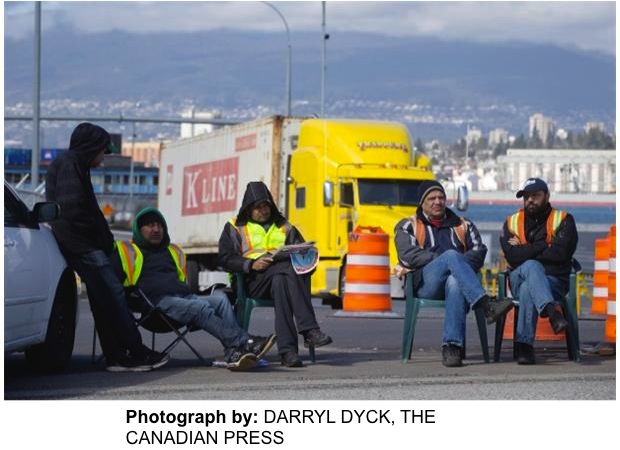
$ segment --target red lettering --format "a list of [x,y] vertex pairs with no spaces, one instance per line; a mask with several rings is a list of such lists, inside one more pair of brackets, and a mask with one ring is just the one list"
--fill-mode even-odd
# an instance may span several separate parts
[[182,216],[195,215],[219,212],[234,211],[237,199],[238,157],[195,165],[185,167],[183,173],[183,183]]

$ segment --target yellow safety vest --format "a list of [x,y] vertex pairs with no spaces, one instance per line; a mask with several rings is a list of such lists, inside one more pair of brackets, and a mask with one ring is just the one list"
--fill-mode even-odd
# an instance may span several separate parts
[[[425,244],[426,236],[426,226],[422,220],[418,220],[417,216],[413,214],[409,219],[412,225],[413,232],[417,242],[419,246],[423,248]],[[467,223],[463,217],[459,217],[460,221],[459,225],[452,227],[452,229],[459,242],[463,245],[463,252],[467,252],[467,243],[466,236],[468,229]]]
[[[119,254],[123,270],[126,275],[123,285],[125,287],[135,286],[140,276],[143,266],[143,255],[139,248],[135,243],[128,241],[116,241],[115,244]],[[187,278],[187,271],[186,258],[181,248],[174,244],[171,244],[167,247],[175,264],[179,281],[185,282]]]
[[[514,214],[506,218],[509,231],[514,235],[516,235],[523,243],[527,242],[525,231],[525,213],[523,209],[520,209]],[[555,236],[557,230],[562,222],[566,218],[567,213],[563,211],[554,209],[552,208],[547,220],[546,227],[546,241],[548,245],[551,245]]]
[[262,225],[252,222],[248,222],[244,225],[236,227],[236,219],[231,219],[229,222],[239,234],[241,241],[241,251],[243,256],[250,259],[257,259],[265,253],[276,249],[284,245],[287,233],[291,226],[286,222],[283,226],[278,227],[273,223],[266,232]]

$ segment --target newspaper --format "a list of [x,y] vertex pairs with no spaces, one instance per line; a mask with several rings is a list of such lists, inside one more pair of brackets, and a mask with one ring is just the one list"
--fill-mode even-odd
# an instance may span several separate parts
[[291,263],[296,273],[300,275],[308,273],[314,270],[318,264],[319,260],[318,250],[315,245],[316,241],[310,241],[298,244],[286,245],[266,254],[275,261],[279,261],[288,258],[290,258]]
[[295,244],[285,245],[267,253],[267,256],[271,257],[274,261],[278,261],[284,259],[293,254],[302,254],[307,252],[312,249],[316,249],[315,245],[316,241],[308,241],[303,243]]

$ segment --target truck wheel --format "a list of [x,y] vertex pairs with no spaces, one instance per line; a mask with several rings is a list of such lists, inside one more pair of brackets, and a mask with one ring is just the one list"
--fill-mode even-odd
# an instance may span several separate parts
[[25,351],[27,364],[36,372],[55,372],[67,370],[71,359],[75,337],[77,306],[77,292],[75,276],[71,270],[67,270],[63,275],[57,289],[49,320],[45,342],[31,347]]
[[188,259],[187,264],[187,280],[190,290],[192,294],[199,294],[199,278],[200,266],[198,261],[192,259]]

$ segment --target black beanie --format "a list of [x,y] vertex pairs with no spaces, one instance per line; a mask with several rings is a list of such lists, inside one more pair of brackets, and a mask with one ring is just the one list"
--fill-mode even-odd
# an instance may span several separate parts
[[446,196],[445,191],[442,185],[438,182],[434,180],[427,180],[422,182],[418,188],[418,192],[420,193],[420,199],[419,204],[421,205],[424,201],[427,196],[434,190],[438,190],[442,192],[444,196]]
[[109,152],[108,147],[111,141],[111,137],[107,131],[101,127],[87,122],[82,122],[73,131],[70,140],[70,149],[81,152],[86,151],[99,150],[105,150],[107,154]]
[[155,212],[151,211],[143,215],[138,218],[138,228],[140,228],[145,225],[150,223],[157,222],[163,225],[162,217],[158,214]]

